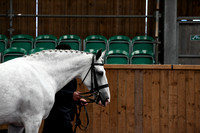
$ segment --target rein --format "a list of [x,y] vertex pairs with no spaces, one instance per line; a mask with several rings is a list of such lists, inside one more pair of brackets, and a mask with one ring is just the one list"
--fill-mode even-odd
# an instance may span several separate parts
[[[98,104],[98,103],[101,99],[99,90],[103,89],[109,86],[108,84],[100,85],[98,85],[96,74],[95,66],[104,66],[104,64],[102,63],[94,63],[94,55],[93,55],[92,60],[92,62],[91,66],[85,76],[82,82],[83,84],[84,82],[90,71],[91,71],[91,90],[88,92],[80,93],[81,98],[87,99],[88,100],[87,103],[94,103],[94,102]],[[82,125],[80,118],[81,107],[83,106],[79,105],[79,111],[76,111],[76,119],[74,133],[76,132],[77,126],[82,130],[86,130],[89,124],[89,118],[87,110],[85,105],[84,107],[85,112],[87,119],[87,125],[85,126]],[[93,97],[95,94],[95,98],[94,99],[90,97]]]

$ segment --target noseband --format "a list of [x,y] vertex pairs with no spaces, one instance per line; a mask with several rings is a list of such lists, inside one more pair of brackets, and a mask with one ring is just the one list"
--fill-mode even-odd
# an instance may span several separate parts
[[[94,63],[94,54],[92,58],[92,62],[91,66],[88,71],[83,80],[82,83],[84,83],[84,82],[90,71],[91,71],[91,90],[89,91],[90,92],[80,93],[81,97],[89,100],[88,103],[94,103],[92,102],[98,103],[99,101],[100,99],[101,101],[100,92],[98,92],[102,89],[107,88],[105,87],[109,87],[109,85],[108,84],[100,85],[98,84],[97,79],[96,73],[95,66],[104,66],[104,64],[102,63]],[[97,96],[93,99],[89,97],[92,97],[93,96],[93,95]]]

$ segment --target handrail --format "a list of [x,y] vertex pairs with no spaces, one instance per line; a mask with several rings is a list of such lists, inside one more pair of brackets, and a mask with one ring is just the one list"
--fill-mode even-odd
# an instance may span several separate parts
[[126,70],[130,69],[134,69],[138,70],[136,69],[142,70],[140,69],[145,69],[150,70],[148,69],[157,70],[200,70],[200,65],[173,65],[169,64],[163,65],[158,64],[152,65],[142,65],[126,64],[105,64],[104,67],[106,69],[119,69],[121,70],[126,69]]

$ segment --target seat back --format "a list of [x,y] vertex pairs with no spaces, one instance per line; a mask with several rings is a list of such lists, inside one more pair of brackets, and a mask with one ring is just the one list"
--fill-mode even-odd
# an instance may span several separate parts
[[133,38],[132,41],[133,45],[132,52],[139,51],[139,53],[149,54],[154,56],[155,54],[155,44],[154,46],[155,41],[152,37],[148,36],[137,36]]
[[41,47],[37,47],[39,48],[35,48],[31,50],[29,54],[33,54],[37,52],[39,52],[43,50],[45,50],[45,48]]
[[118,50],[125,51],[130,54],[131,43],[131,39],[127,36],[121,35],[115,35],[117,36],[113,36],[109,38],[108,43],[108,51],[113,50]]
[[81,50],[81,40],[79,36],[75,35],[64,35],[60,37],[58,41],[58,45],[63,44],[68,44],[71,48],[72,49],[77,50]]
[[111,50],[107,53],[106,58],[106,59],[105,63],[108,64],[129,64],[129,53],[125,52],[127,51],[121,50]]
[[35,40],[34,48],[36,48],[40,47],[41,49],[41,47],[47,49],[55,49],[55,48],[57,45],[57,38],[55,36],[51,35],[40,35],[36,37]]
[[132,52],[130,59],[130,64],[154,64],[155,63],[154,56],[154,55],[150,53],[145,53],[147,52],[137,50],[137,51]]
[[153,58],[154,57],[141,55],[139,56],[140,55],[132,57],[130,61],[132,65],[133,64],[154,64],[154,62]]
[[27,51],[25,49],[16,47],[12,47],[10,48],[9,48],[4,51],[3,58],[3,62],[5,62],[12,59],[24,56],[25,55],[27,55]]
[[10,47],[24,48],[22,49],[25,49],[29,54],[29,52],[33,47],[34,40],[32,36],[24,34],[17,34],[19,35],[15,35],[11,37],[10,42]]
[[87,36],[84,41],[84,45],[83,47],[85,48],[83,48],[85,52],[89,52],[95,54],[96,54],[99,49],[100,49],[104,50],[102,51],[107,50],[107,38],[101,35],[89,35],[91,36]]

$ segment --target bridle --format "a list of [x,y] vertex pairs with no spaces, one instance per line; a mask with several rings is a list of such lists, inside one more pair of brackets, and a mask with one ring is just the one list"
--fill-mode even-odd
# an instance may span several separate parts
[[[81,93],[80,92],[81,97],[89,100],[88,103],[94,103],[94,102],[98,104],[98,103],[101,99],[100,92],[100,90],[105,88],[110,86],[108,84],[100,85],[99,85],[97,81],[97,77],[96,73],[97,73],[95,69],[95,66],[104,66],[104,64],[102,63],[94,63],[94,55],[93,55],[92,59],[92,63],[91,66],[85,76],[82,82],[83,84],[84,82],[90,71],[91,71],[91,90],[89,92]],[[93,99],[90,97],[94,96],[95,94],[95,98]],[[105,102],[104,100],[103,102]]]
[[[88,75],[91,70],[91,90],[87,92],[81,93],[80,94],[81,98],[87,99],[88,100],[87,103],[94,103],[94,102],[98,104],[99,101],[102,100],[101,97],[100,90],[110,86],[108,84],[100,85],[99,85],[97,81],[97,77],[96,73],[97,73],[95,69],[95,66],[104,66],[104,64],[102,63],[94,63],[94,56],[93,54],[91,66],[85,76],[83,80],[82,81],[83,84]],[[87,110],[85,106],[84,105],[85,112],[87,119],[87,125],[85,126],[84,127],[81,123],[80,117],[81,109],[82,106],[80,104],[79,109],[79,111],[76,111],[76,119],[74,133],[76,132],[77,125],[81,130],[86,130],[89,124],[89,118]],[[102,104],[105,104],[105,101],[102,101]],[[90,98],[94,96],[95,94],[95,98]]]

